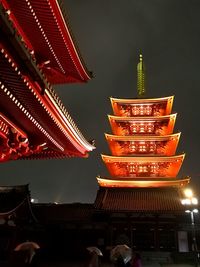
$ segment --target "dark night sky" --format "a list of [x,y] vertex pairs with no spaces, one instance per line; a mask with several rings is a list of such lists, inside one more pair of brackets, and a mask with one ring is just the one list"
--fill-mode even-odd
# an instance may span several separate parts
[[78,159],[31,161],[22,161],[10,162],[0,165],[1,179],[1,184],[6,185],[30,183],[32,196],[42,202],[93,202],[98,188],[96,177],[99,173],[108,177],[108,173],[101,160],[100,153],[109,153],[103,132],[111,132],[106,114],[112,113],[109,98],[111,96],[121,98],[136,98],[136,66],[140,49],[143,54],[147,71],[147,83],[148,97],[158,97],[175,95],[173,111],[178,113],[175,130],[182,133],[177,153],[186,152],[186,157],[182,166],[179,176],[189,175],[192,177],[191,186],[196,192],[200,191],[200,168],[199,164],[200,136],[199,113],[200,99],[200,0],[194,0],[83,0],[65,0],[66,7],[71,27],[83,58],[89,70],[93,71],[95,77],[86,84],[74,85],[65,85],[56,87],[58,94],[69,111],[72,117],[87,139],[95,139],[97,148],[87,159]]

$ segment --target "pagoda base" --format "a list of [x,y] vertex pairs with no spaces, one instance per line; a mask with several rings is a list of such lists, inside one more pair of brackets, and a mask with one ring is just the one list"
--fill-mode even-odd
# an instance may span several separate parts
[[181,204],[181,200],[183,196],[181,188],[175,187],[151,188],[120,188],[100,187],[97,193],[94,205],[96,209],[100,210],[116,212],[131,212],[154,213],[158,213],[160,214],[165,213],[169,213],[168,212],[173,214],[180,213],[185,214],[185,207]]

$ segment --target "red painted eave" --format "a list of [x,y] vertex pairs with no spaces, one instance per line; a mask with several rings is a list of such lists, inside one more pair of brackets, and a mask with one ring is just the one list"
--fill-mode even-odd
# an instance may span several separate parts
[[[26,133],[31,146],[37,147],[41,147],[41,144],[47,143],[46,147],[55,153],[51,153],[51,158],[82,157],[86,157],[89,151],[93,150],[94,148],[91,144],[86,141],[75,125],[67,112],[63,110],[63,107],[57,103],[57,99],[49,88],[42,94],[42,89],[38,84],[34,82],[27,76],[25,76],[21,73],[17,64],[10,54],[6,51],[4,46],[0,44],[0,74],[2,78],[0,85],[1,96],[0,100],[1,108],[10,120],[10,124],[15,125],[11,128],[20,129]],[[37,150],[30,149],[31,154],[28,149],[23,153],[16,151],[16,158],[10,157],[6,158],[7,160],[27,157],[30,158],[49,158],[49,156],[42,152],[42,149]],[[43,156],[40,157],[40,152]]]
[[43,71],[52,84],[86,82],[91,78],[91,73],[87,71],[74,40],[70,31],[69,26],[65,19],[57,0],[28,0],[30,1],[18,0],[11,1],[1,0],[5,8],[11,10],[10,18],[22,37],[35,58],[38,65]]

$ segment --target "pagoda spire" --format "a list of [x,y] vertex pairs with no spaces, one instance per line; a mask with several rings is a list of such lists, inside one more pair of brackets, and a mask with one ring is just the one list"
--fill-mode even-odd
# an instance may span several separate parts
[[146,93],[145,82],[145,68],[143,60],[143,58],[142,54],[140,54],[139,59],[139,63],[137,65],[137,88],[138,96],[139,98],[143,97]]

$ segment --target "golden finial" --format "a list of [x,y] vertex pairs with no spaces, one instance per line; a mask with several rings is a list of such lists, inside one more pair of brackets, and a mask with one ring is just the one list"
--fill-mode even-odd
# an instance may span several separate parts
[[140,60],[137,66],[137,87],[138,97],[142,97],[144,96],[146,92],[145,87],[145,66],[144,66],[142,54],[139,55],[139,60]]

